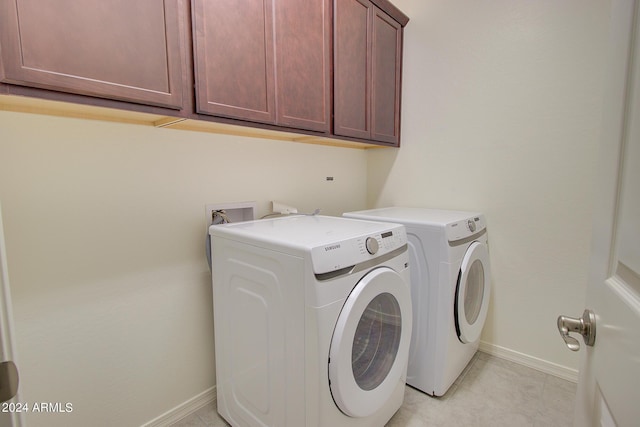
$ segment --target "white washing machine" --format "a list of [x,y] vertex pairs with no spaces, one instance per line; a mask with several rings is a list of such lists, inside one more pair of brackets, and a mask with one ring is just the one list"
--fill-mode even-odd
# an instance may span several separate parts
[[480,336],[486,319],[490,296],[490,268],[486,222],[484,215],[480,213],[413,208],[392,207],[346,213],[345,217],[400,223],[405,225],[408,237],[411,271],[411,288],[413,308],[413,329],[406,383],[433,396],[441,396],[447,391],[464,369],[478,349]]
[[211,226],[214,317],[218,413],[233,426],[383,426],[402,405],[412,325],[412,313],[406,232],[402,225],[323,216],[293,216],[280,218]]

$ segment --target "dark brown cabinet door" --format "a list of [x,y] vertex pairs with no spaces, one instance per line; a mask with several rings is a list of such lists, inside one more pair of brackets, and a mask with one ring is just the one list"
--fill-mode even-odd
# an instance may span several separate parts
[[196,98],[197,112],[201,113],[267,123],[275,123],[275,88],[273,46],[273,31],[272,0],[193,0],[194,56],[196,83]]
[[196,105],[199,113],[303,129],[329,131],[330,101],[330,0],[193,0],[194,40],[194,57],[196,73]]
[[402,32],[400,24],[375,7],[373,16],[371,93],[372,110],[371,119],[371,139],[384,142],[399,144],[400,120],[400,100]]
[[334,134],[389,143],[399,145],[401,63],[402,43],[402,26],[367,0],[335,0],[334,35]]
[[371,46],[370,29],[373,6],[366,0],[336,0],[334,6],[334,134],[366,139],[371,139],[370,106],[370,82],[371,58],[370,54]]
[[183,47],[180,30],[180,1],[144,0],[79,1],[75,0],[0,0],[0,78],[1,82],[131,102],[179,109],[183,107],[184,76],[182,71]]
[[277,125],[324,132],[330,132],[331,53],[331,0],[276,0],[275,32],[277,99]]

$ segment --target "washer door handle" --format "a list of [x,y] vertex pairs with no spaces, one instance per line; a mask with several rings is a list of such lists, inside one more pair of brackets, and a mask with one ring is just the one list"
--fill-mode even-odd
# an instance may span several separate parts
[[557,318],[557,326],[560,333],[568,348],[573,351],[578,351],[580,348],[580,344],[578,340],[568,334],[574,332],[580,333],[583,337],[584,342],[588,346],[593,346],[595,342],[596,332],[596,322],[595,315],[590,309],[585,309],[581,318],[574,318],[562,315]]

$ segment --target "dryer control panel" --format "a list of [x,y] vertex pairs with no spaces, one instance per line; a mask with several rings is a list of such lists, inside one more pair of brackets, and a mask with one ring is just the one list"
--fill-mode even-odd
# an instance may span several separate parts
[[404,225],[389,224],[389,229],[384,231],[352,238],[313,248],[311,252],[314,273],[319,274],[326,273],[350,267],[385,255],[407,244],[407,237]]
[[486,221],[483,214],[477,214],[468,218],[448,223],[446,226],[447,241],[452,242],[468,238],[485,230],[486,226]]

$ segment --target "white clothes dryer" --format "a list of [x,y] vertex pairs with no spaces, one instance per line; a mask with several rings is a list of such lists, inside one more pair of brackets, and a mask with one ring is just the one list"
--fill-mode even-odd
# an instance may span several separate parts
[[433,396],[442,396],[460,375],[478,349],[480,337],[487,315],[490,296],[490,268],[487,231],[485,217],[482,213],[413,208],[392,207],[346,213],[345,217],[400,223],[406,227],[408,238],[411,273],[411,288],[413,308],[413,334],[411,342],[407,378],[407,384]]
[[406,233],[403,225],[315,215],[311,216],[296,216],[211,226],[214,318],[218,413],[233,426],[383,426],[402,405],[412,325],[412,314]]

